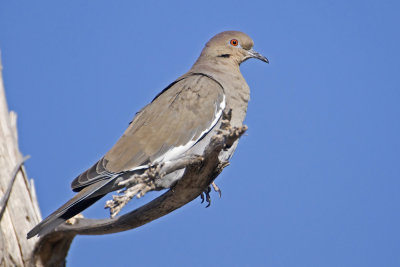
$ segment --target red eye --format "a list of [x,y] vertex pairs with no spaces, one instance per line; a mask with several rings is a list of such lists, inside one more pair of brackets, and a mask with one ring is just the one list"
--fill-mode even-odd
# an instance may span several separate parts
[[232,39],[231,41],[230,39],[230,44],[233,46],[237,46],[239,43],[237,39]]

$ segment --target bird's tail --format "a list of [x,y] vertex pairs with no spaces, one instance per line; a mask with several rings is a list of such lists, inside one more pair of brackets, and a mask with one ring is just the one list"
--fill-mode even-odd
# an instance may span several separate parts
[[76,195],[62,206],[46,218],[32,229],[27,235],[28,239],[32,237],[37,235],[39,236],[44,235],[50,232],[65,221],[74,216],[93,204],[101,198],[106,194],[105,190],[101,190],[108,184],[109,184],[110,180],[102,180],[84,188]]

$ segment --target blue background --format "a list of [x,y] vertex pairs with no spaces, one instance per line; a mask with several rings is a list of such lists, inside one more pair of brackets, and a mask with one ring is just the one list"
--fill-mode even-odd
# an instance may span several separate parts
[[[68,258],[69,266],[400,266],[399,195],[400,183],[399,140],[400,52],[399,15],[400,5],[398,1],[209,1],[69,1],[2,1],[0,5],[0,43],[9,108],[17,111],[21,151],[33,157],[27,162],[27,173],[34,178],[41,209],[45,217],[71,197],[70,182],[111,148],[127,126],[133,115],[167,85],[190,68],[207,40],[220,31],[233,29],[246,32],[255,40],[255,49],[269,58],[270,65],[251,59],[240,67],[251,89],[251,96],[246,123],[249,127],[247,135],[242,138],[231,164],[216,181],[223,191],[221,199],[213,192],[213,205],[207,209],[196,200],[177,211],[138,229],[106,236],[78,236],[73,243]],[[102,200],[84,213],[88,217],[105,217],[109,214],[102,207],[106,199]],[[131,210],[153,198],[156,194],[150,194],[141,200],[134,200],[124,211]]]

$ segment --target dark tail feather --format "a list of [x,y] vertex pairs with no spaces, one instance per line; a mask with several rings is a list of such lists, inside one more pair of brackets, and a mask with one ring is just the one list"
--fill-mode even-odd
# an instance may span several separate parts
[[107,193],[98,193],[110,181],[106,181],[102,180],[83,189],[76,195],[61,207],[50,215],[45,219],[33,228],[27,235],[28,239],[36,235],[41,236],[46,234],[50,232],[65,221],[72,217],[81,212],[93,204],[105,195]]

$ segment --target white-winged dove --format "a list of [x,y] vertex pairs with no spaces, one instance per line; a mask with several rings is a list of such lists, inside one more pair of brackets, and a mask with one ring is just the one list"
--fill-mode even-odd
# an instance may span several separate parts
[[[124,178],[123,174],[141,172],[148,167],[158,163],[179,158],[185,155],[201,155],[209,142],[215,126],[219,124],[224,110],[232,110],[231,126],[241,126],[245,117],[250,93],[249,88],[240,71],[239,64],[250,58],[256,58],[268,63],[266,58],[252,49],[253,41],[248,35],[237,31],[225,31],[215,36],[207,43],[200,56],[191,69],[185,74],[173,82],[154,98],[152,102],[139,111],[123,135],[111,149],[93,166],[78,176],[72,183],[72,189],[79,193],[32,229],[28,234],[28,238],[38,235],[43,235],[51,231],[64,221],[74,216],[88,207],[108,193],[117,189],[117,182]],[[156,181],[158,188],[171,188],[181,177],[184,170],[179,170]],[[231,157],[236,147],[237,142],[222,156],[225,160]]]

